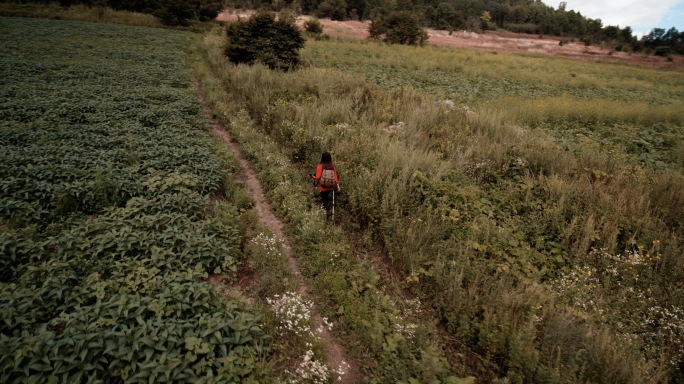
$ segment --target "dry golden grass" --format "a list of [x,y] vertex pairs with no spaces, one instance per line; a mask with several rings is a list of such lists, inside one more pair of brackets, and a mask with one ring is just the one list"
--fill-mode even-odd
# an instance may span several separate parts
[[495,101],[498,108],[506,113],[508,119],[528,124],[546,120],[563,121],[574,119],[584,121],[591,121],[599,123],[614,122],[627,122],[645,125],[650,125],[660,122],[680,124],[684,123],[684,109],[675,104],[659,105],[654,105],[644,102],[626,102],[607,99],[582,99],[568,95],[530,100],[511,97]]

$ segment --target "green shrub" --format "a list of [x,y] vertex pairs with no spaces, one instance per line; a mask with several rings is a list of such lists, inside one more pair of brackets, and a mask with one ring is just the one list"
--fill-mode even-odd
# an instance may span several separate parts
[[332,20],[342,20],[346,19],[347,6],[347,2],[344,0],[323,0],[318,6],[316,14],[319,17],[324,18],[328,18]]
[[428,39],[428,34],[421,26],[420,21],[416,15],[410,12],[404,11],[397,11],[391,13],[385,17],[378,20],[374,20],[369,27],[370,38],[375,39],[381,39],[386,42],[391,44],[424,45]]
[[658,56],[667,56],[671,54],[673,52],[672,51],[671,47],[667,46],[658,46],[660,47],[656,47],[654,51],[654,54]]
[[323,32],[323,27],[319,20],[317,19],[310,19],[305,22],[304,26],[306,32],[317,36],[322,34]]
[[201,0],[196,3],[196,14],[199,20],[204,22],[214,20],[222,10],[224,6],[224,1],[220,0]]
[[166,25],[186,25],[188,21],[194,17],[194,9],[189,2],[182,0],[164,0],[160,2],[161,6],[153,11],[152,14],[157,17]]
[[230,61],[237,64],[242,63],[246,64],[261,63],[272,69],[287,70],[295,68],[300,64],[299,50],[304,46],[304,39],[296,25],[285,20],[276,20],[275,15],[266,11],[261,11],[245,21],[239,20],[228,25],[227,32],[229,40],[225,52]]

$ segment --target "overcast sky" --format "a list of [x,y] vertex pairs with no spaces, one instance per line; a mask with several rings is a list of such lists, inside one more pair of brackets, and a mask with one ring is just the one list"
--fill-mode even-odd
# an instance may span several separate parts
[[[640,36],[649,32],[654,28],[661,28],[668,29],[674,26],[679,31],[684,30],[684,0],[659,0],[655,1],[643,0],[566,0],[567,4],[566,9],[580,12],[583,16],[593,19],[601,19],[604,26],[611,25],[623,27],[630,26],[636,35]],[[546,4],[555,8],[560,4],[560,0],[542,0]]]

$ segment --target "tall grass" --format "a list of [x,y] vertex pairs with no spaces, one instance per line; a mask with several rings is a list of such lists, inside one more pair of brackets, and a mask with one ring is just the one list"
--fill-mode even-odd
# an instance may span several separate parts
[[119,11],[106,7],[89,7],[85,5],[75,5],[68,7],[61,7],[57,3],[43,4],[19,4],[4,2],[0,4],[0,15],[18,17],[30,17],[84,21],[97,22],[107,22],[128,25],[152,27],[161,27],[162,25],[158,19],[152,15],[126,11]]
[[[677,368],[663,363],[663,357],[682,359],[684,349],[642,353],[647,346],[665,339],[650,338],[647,323],[626,329],[619,326],[628,307],[613,296],[617,289],[604,281],[592,287],[591,298],[604,304],[609,317],[577,306],[555,287],[556,281],[567,281],[570,272],[590,262],[591,249],[601,249],[619,256],[626,250],[646,255],[650,263],[637,280],[629,280],[631,289],[648,290],[650,304],[676,309],[684,304],[684,296],[667,288],[684,277],[680,255],[684,249],[682,237],[684,181],[677,171],[652,171],[629,165],[607,153],[573,153],[557,146],[555,140],[525,126],[530,120],[565,101],[561,98],[543,103],[538,111],[519,112],[517,122],[496,103],[469,109],[407,87],[388,90],[369,83],[365,79],[326,69],[310,68],[288,73],[271,73],[262,67],[226,66],[221,51],[221,37],[209,36],[205,39],[206,55],[229,99],[217,102],[242,104],[258,130],[275,142],[290,162],[285,168],[304,174],[316,163],[322,150],[331,150],[341,176],[344,195],[342,209],[350,215],[346,229],[371,238],[386,248],[393,270],[405,278],[406,287],[436,310],[441,325],[460,343],[460,352],[480,357],[466,368],[486,381],[575,382],[660,382],[677,372]],[[334,42],[330,44],[309,42],[318,57],[375,64],[409,51],[378,46],[375,53],[363,43]],[[602,119],[643,119],[615,102],[603,100],[597,104],[617,107],[616,111],[604,111],[587,102],[582,107]],[[662,111],[672,111],[676,120],[680,114],[665,105]],[[291,182],[284,192],[300,188]],[[572,118],[570,106],[563,118]],[[468,61],[482,60],[475,54]]]
[[651,105],[645,102],[622,102],[609,99],[583,99],[566,95],[540,99],[528,100],[508,97],[495,102],[498,109],[505,111],[509,119],[525,124],[534,124],[544,121],[552,121],[556,122],[569,120],[588,121],[595,123],[606,123],[623,122],[640,124],[650,126],[661,122],[679,124],[684,124],[684,110],[678,105],[671,104],[665,105]]

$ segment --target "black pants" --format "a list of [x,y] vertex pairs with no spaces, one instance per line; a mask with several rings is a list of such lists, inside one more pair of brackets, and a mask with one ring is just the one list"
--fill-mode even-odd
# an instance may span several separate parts
[[333,194],[332,196],[333,191],[331,190],[329,191],[321,191],[320,193],[324,208],[325,208],[326,212],[326,217],[328,220],[331,218],[333,206]]

